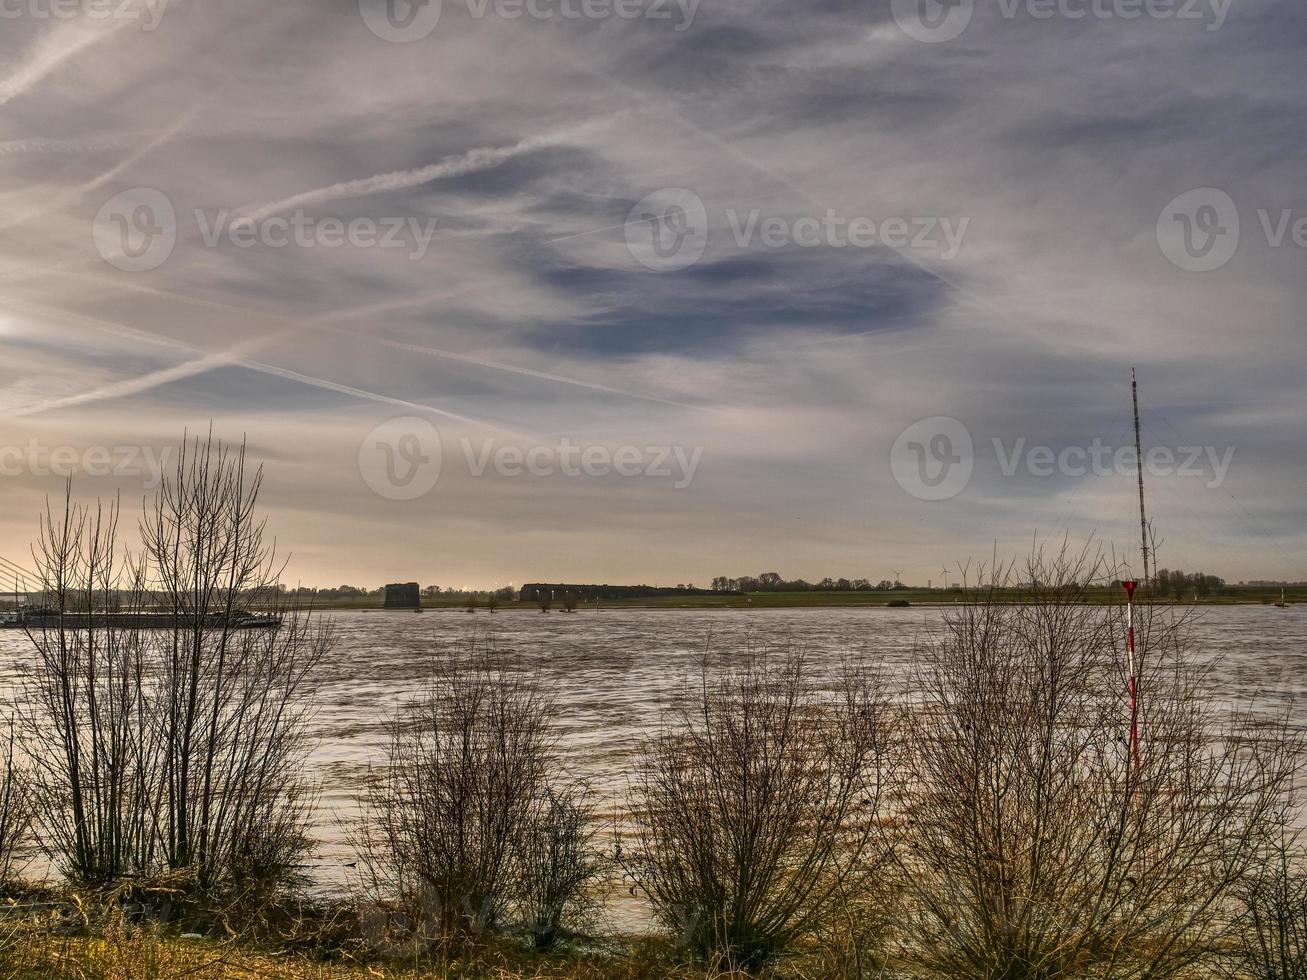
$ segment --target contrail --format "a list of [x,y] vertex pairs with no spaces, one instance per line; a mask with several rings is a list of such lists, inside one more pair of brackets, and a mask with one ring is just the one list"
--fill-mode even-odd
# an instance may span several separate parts
[[141,393],[171,382],[185,379],[235,362],[242,352],[255,348],[256,344],[248,342],[226,351],[208,354],[157,371],[111,383],[90,391],[27,405],[4,414],[11,418],[28,416],[62,408]]
[[39,154],[46,153],[66,155],[89,153],[107,149],[119,149],[130,145],[135,138],[143,134],[133,133],[123,133],[94,137],[66,139],[56,139],[37,137],[0,142],[0,157],[21,154]]
[[[89,31],[79,22],[44,37],[20,67],[6,78],[0,80],[0,106],[23,94],[32,86],[53,72],[65,61],[87,48],[107,38],[116,32],[134,24],[130,18],[110,19],[106,25]],[[69,42],[67,36],[71,34],[78,35]]]
[[80,186],[43,201],[41,205],[18,214],[0,223],[0,231],[21,224],[55,209],[78,203],[87,195],[115,178],[187,127],[196,114],[222,91],[220,87],[193,103],[178,116],[168,128],[154,136],[110,169]]
[[413,187],[436,180],[460,176],[496,167],[514,157],[536,149],[560,144],[589,126],[608,120],[610,115],[550,133],[527,138],[509,146],[477,148],[422,168],[385,173],[310,190],[283,199],[241,209],[239,221],[253,223],[285,210],[332,201]]
[[[440,349],[406,343],[373,336],[372,340],[386,347],[469,364],[480,367],[546,381],[565,384],[604,393],[681,408],[700,408],[693,405],[649,395],[641,394],[586,381]],[[348,333],[340,328],[328,328],[337,333]]]
[[[245,317],[252,314],[288,324],[285,329],[260,335],[233,348],[227,361],[191,360],[176,369],[189,366],[193,369],[174,378],[170,369],[142,376],[140,388],[104,395],[136,394],[158,385],[236,362],[237,358],[295,334],[323,331],[354,337],[356,333],[336,324],[365,317],[398,306],[406,306],[464,294],[472,290],[471,285],[438,291],[418,299],[383,302],[306,319],[296,318],[277,313],[254,310],[231,304],[173,293],[119,278],[107,284],[99,277],[70,273],[71,277],[215,311]],[[391,348],[474,365],[487,369],[668,406],[706,411],[705,407],[630,391],[570,377],[426,346],[409,344],[370,334],[371,341]],[[153,384],[145,384],[147,379],[153,379]]]
[[[437,416],[521,438],[524,433],[427,405],[347,385],[262,362],[240,357],[230,358],[225,354],[215,354],[181,341],[139,330],[109,320],[0,297],[0,304],[30,315],[47,316],[79,324],[110,335],[200,355],[198,359],[176,366],[180,371],[208,358],[226,358],[225,362],[261,373],[361,399]],[[8,416],[31,414],[29,405],[4,414]],[[195,373],[219,365],[213,364],[196,368]]]

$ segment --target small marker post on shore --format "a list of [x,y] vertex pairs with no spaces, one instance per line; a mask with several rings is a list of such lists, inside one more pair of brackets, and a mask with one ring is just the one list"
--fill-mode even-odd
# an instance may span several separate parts
[[1133,579],[1121,582],[1127,596],[1127,641],[1128,663],[1128,688],[1130,700],[1130,748],[1134,767],[1137,777],[1140,767],[1140,761],[1138,743],[1138,712],[1137,681],[1135,661],[1135,634],[1133,622],[1133,596],[1139,584]]

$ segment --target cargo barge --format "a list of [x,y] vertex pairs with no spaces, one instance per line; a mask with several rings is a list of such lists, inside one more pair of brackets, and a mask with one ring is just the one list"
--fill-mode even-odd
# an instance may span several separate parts
[[[189,614],[175,615],[169,612],[148,611],[140,612],[73,612],[60,614],[58,610],[38,608],[0,612],[0,628],[33,630],[66,629],[108,628],[125,629],[170,629],[177,627],[188,629],[197,625],[195,617]],[[274,628],[281,625],[281,615],[236,610],[230,616],[221,612],[208,614],[204,619],[204,627],[217,630],[224,628],[235,630]]]

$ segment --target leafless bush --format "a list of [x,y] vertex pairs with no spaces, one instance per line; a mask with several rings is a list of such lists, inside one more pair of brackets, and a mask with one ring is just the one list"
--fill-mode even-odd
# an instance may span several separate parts
[[147,868],[157,863],[160,842],[151,827],[157,761],[146,689],[153,681],[146,633],[115,627],[111,613],[135,614],[142,606],[144,570],[117,551],[118,506],[84,507],[72,501],[70,487],[58,516],[47,507],[36,552],[38,569],[44,578],[44,606],[54,617],[28,629],[38,657],[29,676],[23,712],[24,734],[34,766],[33,783],[47,848],[76,882],[97,885]]
[[367,800],[368,813],[357,839],[365,885],[375,899],[398,903],[409,929],[432,942],[481,932],[503,923],[521,877],[519,846],[530,834],[556,774],[555,736],[549,722],[555,706],[533,678],[492,652],[476,646],[433,663],[433,679],[422,697],[403,709],[393,723],[388,761],[371,786]]
[[870,677],[847,669],[833,693],[820,692],[797,653],[773,656],[750,650],[738,666],[713,669],[705,662],[698,691],[686,693],[671,709],[666,727],[644,750],[633,806],[635,830],[632,851],[622,863],[650,900],[660,920],[696,953],[747,969],[759,968],[838,915],[863,879],[883,869],[871,847],[887,751],[888,713]]
[[606,876],[606,867],[596,843],[598,830],[592,806],[588,803],[586,787],[578,785],[548,792],[547,799],[537,806],[528,821],[520,846],[520,874],[517,897],[521,920],[540,951],[552,949],[566,929],[583,927],[591,921],[596,910],[595,886]]
[[28,775],[17,756],[15,729],[10,718],[8,736],[0,744],[0,887],[10,882],[20,865],[22,853],[30,842],[29,837],[33,815],[32,799]]
[[[27,630],[38,655],[29,679],[25,728],[49,848],[75,881],[93,885],[167,869],[193,869],[200,888],[244,891],[285,882],[305,854],[310,793],[304,779],[305,729],[314,691],[314,668],[332,640],[329,632],[279,600],[276,559],[255,511],[262,471],[248,472],[243,453],[210,440],[183,448],[175,471],[146,506],[140,526],[142,549],[134,556],[120,547],[117,505],[81,506],[67,493],[62,514],[46,513],[35,558],[51,615]],[[275,628],[242,629],[242,615],[253,604],[281,621]]]
[[1223,973],[1230,978],[1251,978],[1255,980],[1307,980],[1307,865],[1302,847],[1296,840],[1285,836],[1277,839],[1264,866],[1255,870],[1253,877],[1239,892],[1241,911],[1233,954]]
[[1183,975],[1209,956],[1229,923],[1230,901],[1238,885],[1263,856],[1267,832],[1284,821],[1300,746],[1284,725],[1218,709],[1204,692],[1205,671],[1188,649],[1185,623],[1158,606],[1137,609],[1136,674],[1141,708],[1139,762],[1132,760],[1124,625],[1116,608],[1085,603],[1085,589],[1106,572],[1096,555],[1064,551],[1049,561],[1037,553],[1017,577],[1025,581],[1025,603],[998,602],[993,590],[1007,582],[1011,568],[989,577],[990,590],[948,613],[943,637],[924,650],[923,702],[913,710],[902,795],[904,837],[894,851],[910,891],[912,956],[933,975],[972,978],[1163,978]]

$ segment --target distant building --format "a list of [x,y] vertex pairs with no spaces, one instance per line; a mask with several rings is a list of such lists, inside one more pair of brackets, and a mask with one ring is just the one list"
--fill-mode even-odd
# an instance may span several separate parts
[[396,584],[386,584],[385,591],[384,608],[420,608],[420,592],[418,582]]

